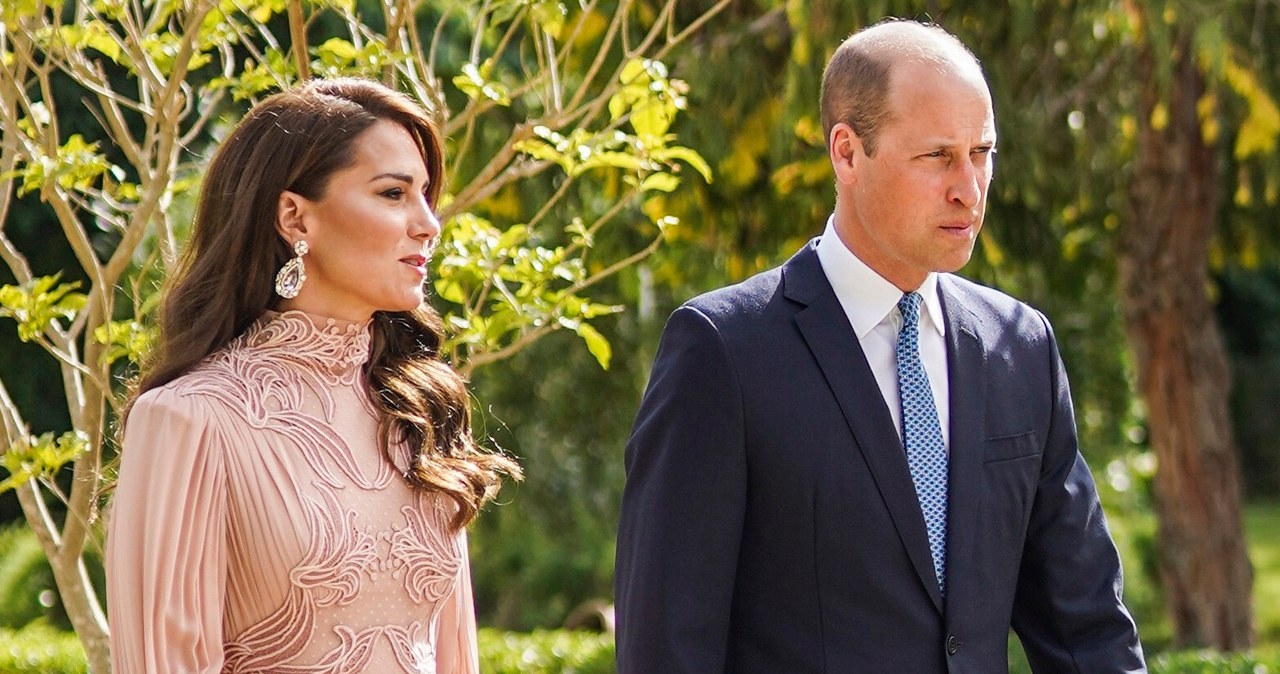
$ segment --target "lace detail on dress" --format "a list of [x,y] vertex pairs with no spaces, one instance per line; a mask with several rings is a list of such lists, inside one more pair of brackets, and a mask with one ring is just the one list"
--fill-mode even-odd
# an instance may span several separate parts
[[[369,358],[371,321],[349,323],[330,318],[317,319],[297,310],[278,313],[269,311],[232,344],[232,348],[269,349],[277,352],[281,360],[315,368],[317,372],[331,373],[333,383],[348,385],[355,384],[360,375],[360,368]],[[324,320],[324,326],[318,325],[317,320]]]
[[[376,581],[380,569],[393,568],[404,575],[404,588],[415,605],[432,606],[431,622],[442,606],[440,601],[456,588],[463,555],[457,538],[446,533],[447,519],[439,499],[416,493],[414,506],[401,509],[406,521],[383,536],[357,531],[354,511],[343,509],[334,494],[322,488],[323,504],[304,497],[308,525],[313,535],[309,550],[290,574],[291,586],[286,603],[262,621],[241,633],[226,645],[226,673],[251,674],[268,671],[295,674],[322,674],[358,671],[367,663],[372,647],[384,635],[405,672],[434,672],[434,649],[429,632],[418,620],[404,626],[391,624],[370,627],[357,632],[342,624],[333,628],[341,643],[312,665],[284,665],[297,658],[315,633],[317,609],[350,604],[358,595],[363,574]],[[377,551],[376,540],[386,537],[392,542],[385,556]]]
[[[407,523],[406,527],[394,532],[391,541],[391,557],[405,568],[404,589],[415,603],[437,603],[450,593],[456,584],[462,561],[456,538],[448,534],[448,521],[440,504],[430,504],[425,496],[419,494],[415,508],[407,506],[401,509]],[[451,554],[441,555],[442,550],[448,550]]]
[[[280,313],[268,312],[226,348],[211,356],[194,371],[200,374],[187,390],[208,395],[239,411],[252,428],[268,430],[289,438],[328,487],[341,487],[347,480],[364,489],[381,489],[391,482],[395,471],[387,462],[379,462],[376,474],[368,478],[357,464],[345,440],[334,427],[336,388],[354,391],[367,408],[368,403],[361,377],[361,366],[367,361],[370,341],[369,322],[341,326],[331,318],[321,329],[309,315],[296,311]],[[319,417],[304,409],[308,398],[319,403]]]
[[[373,666],[382,671],[390,658],[409,674],[436,674],[435,626],[445,598],[457,589],[465,557],[460,536],[448,528],[453,505],[437,495],[414,491],[396,480],[396,468],[380,453],[375,474],[367,478],[334,418],[351,419],[352,400],[368,401],[361,371],[370,347],[369,323],[341,326],[330,320],[324,325],[301,312],[268,313],[228,347],[206,360],[184,384],[183,393],[206,395],[219,401],[249,426],[286,441],[270,443],[311,471],[292,476],[307,488],[297,494],[304,517],[295,527],[307,550],[290,570],[282,604],[237,634],[226,634],[224,672],[239,674],[348,674]],[[408,619],[402,614],[378,625],[380,602],[388,600],[412,608]],[[374,438],[367,438],[360,451],[371,451]],[[370,419],[361,419],[358,428],[371,429]],[[362,611],[375,606],[372,619]],[[351,615],[362,615],[353,625]]]

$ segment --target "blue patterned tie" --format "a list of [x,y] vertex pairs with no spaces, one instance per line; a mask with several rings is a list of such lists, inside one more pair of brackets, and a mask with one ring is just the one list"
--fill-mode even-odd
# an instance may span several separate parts
[[904,442],[910,471],[926,525],[931,555],[940,591],[944,598],[946,593],[945,578],[947,525],[948,459],[930,384],[919,355],[919,321],[922,298],[917,292],[906,293],[898,304],[903,320],[897,343],[896,354]]

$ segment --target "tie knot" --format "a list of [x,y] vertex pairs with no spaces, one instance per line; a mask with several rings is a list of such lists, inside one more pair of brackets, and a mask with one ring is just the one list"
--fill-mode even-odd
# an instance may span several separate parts
[[918,324],[919,318],[920,306],[923,300],[922,296],[916,292],[911,292],[903,295],[898,304],[905,325],[913,326]]

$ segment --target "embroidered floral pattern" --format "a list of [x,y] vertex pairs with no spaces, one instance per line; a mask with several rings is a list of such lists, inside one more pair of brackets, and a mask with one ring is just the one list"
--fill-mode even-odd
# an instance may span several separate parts
[[[373,414],[363,387],[362,366],[369,356],[369,324],[338,325],[334,320],[321,324],[300,311],[266,315],[230,345],[204,363],[185,391],[212,396],[252,428],[273,434],[282,450],[300,456],[309,474],[292,476],[309,487],[297,495],[305,521],[296,525],[308,548],[289,572],[287,593],[282,604],[264,618],[229,638],[224,647],[226,673],[333,674],[364,671],[379,648],[388,649],[401,669],[412,674],[436,672],[433,627],[445,600],[457,587],[464,559],[459,538],[448,530],[450,507],[438,496],[405,490],[410,501],[387,513],[396,515],[383,524],[362,523],[362,512],[351,502],[404,487],[395,477],[396,469],[380,454],[374,473],[369,476],[334,423],[339,408],[360,400],[366,414]],[[406,624],[347,625],[324,614],[352,607],[375,582],[383,593],[392,586],[423,611]],[[321,639],[337,643],[323,655],[303,657]],[[385,575],[399,583],[387,587]]]
[[[416,505],[401,508],[408,525],[396,532],[391,541],[391,555],[394,560],[401,562],[406,570],[404,582],[405,590],[414,602],[420,604],[436,604],[452,591],[461,565],[461,555],[457,548],[457,541],[448,535],[447,520],[439,504],[429,505],[426,497],[419,494]],[[449,550],[455,554],[441,555],[440,550]]]

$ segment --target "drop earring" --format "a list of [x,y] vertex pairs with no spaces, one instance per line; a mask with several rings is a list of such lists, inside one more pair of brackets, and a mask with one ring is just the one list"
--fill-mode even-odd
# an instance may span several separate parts
[[310,250],[305,240],[300,239],[293,244],[294,255],[279,271],[275,280],[275,292],[282,298],[291,299],[297,296],[307,278],[303,258]]

